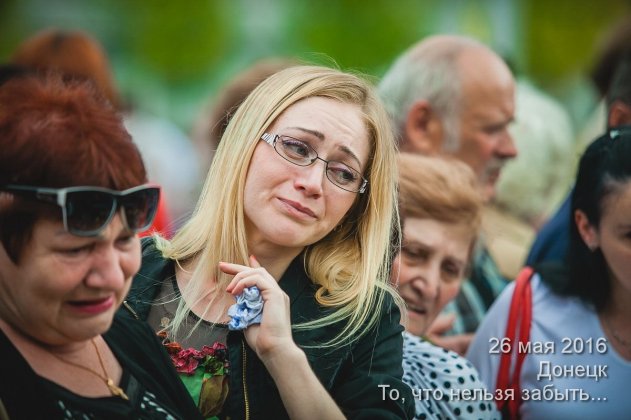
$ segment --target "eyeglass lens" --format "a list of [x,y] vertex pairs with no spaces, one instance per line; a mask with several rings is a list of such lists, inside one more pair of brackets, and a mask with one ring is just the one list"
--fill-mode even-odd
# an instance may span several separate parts
[[133,231],[139,231],[148,228],[152,223],[157,211],[159,195],[159,189],[146,189],[131,193],[119,199],[120,203],[124,210],[127,227]]
[[117,202],[123,207],[126,225],[131,231],[136,232],[148,228],[151,224],[157,211],[159,192],[159,188],[147,188],[118,197],[110,193],[97,191],[83,191],[69,192],[66,197],[66,220],[69,231],[74,234],[94,234],[107,225],[113,216],[117,208]]
[[67,193],[66,200],[66,220],[68,228],[71,233],[89,233],[97,231],[106,225],[110,220],[115,210],[115,197],[105,192],[93,191],[77,191]]
[[[300,140],[285,136],[279,136],[276,140],[274,147],[277,152],[288,161],[301,166],[307,166],[313,163],[318,157],[317,152],[310,146],[306,143]],[[358,172],[342,162],[334,161],[328,161],[321,159],[325,162],[327,178],[334,184],[343,189],[354,192],[359,191],[363,180]]]

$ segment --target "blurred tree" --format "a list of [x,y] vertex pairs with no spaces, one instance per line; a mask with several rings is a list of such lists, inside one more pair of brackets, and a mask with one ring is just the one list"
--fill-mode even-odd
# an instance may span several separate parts
[[177,2],[165,0],[139,1],[114,0],[112,4],[112,12],[123,20],[122,30],[126,32],[124,47],[128,58],[160,73],[167,84],[178,83],[207,76],[210,70],[221,65],[222,60],[236,46],[233,41],[236,37],[233,20],[228,18],[229,14],[224,2],[216,1]]
[[0,57],[6,58],[21,40],[44,27],[52,26],[90,31],[105,47],[114,65],[115,74],[125,96],[157,114],[170,117],[187,130],[196,113],[197,107],[232,75],[264,56],[293,56],[326,64],[336,63],[344,69],[353,69],[380,76],[398,54],[425,35],[438,32],[453,32],[475,36],[503,53],[539,85],[572,106],[578,96],[584,103],[587,96],[568,95],[591,64],[596,40],[620,15],[630,12],[629,0],[602,0],[598,2],[575,0],[362,0],[182,0],[177,2],[164,0],[0,0]]

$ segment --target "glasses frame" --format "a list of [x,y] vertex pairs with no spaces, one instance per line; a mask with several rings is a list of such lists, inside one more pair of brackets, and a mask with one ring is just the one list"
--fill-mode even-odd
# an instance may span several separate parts
[[[290,136],[275,134],[265,133],[259,138],[273,147],[277,154],[287,161],[298,166],[306,167],[312,165],[317,160],[322,160],[325,164],[325,173],[327,178],[332,184],[341,189],[349,192],[362,194],[367,190],[368,180],[362,176],[360,172],[353,168],[341,162],[328,160],[319,157],[317,151],[305,142]],[[290,160],[279,152],[276,147],[277,140],[281,137],[288,137],[302,142],[314,152],[315,156],[308,164],[303,165],[292,160]],[[337,162],[347,167],[358,174],[362,181],[358,189],[356,190],[351,190],[339,185],[330,178],[328,174],[328,166],[330,162]]]
[[[93,186],[81,186],[67,187],[58,189],[23,185],[7,184],[0,187],[0,190],[12,193],[29,195],[40,201],[58,205],[62,211],[62,218],[65,231],[76,236],[89,237],[98,235],[102,230],[106,228],[122,205],[119,200],[124,197],[130,194],[147,189],[155,189],[158,193],[153,217],[149,218],[146,225],[132,230],[128,224],[124,211],[122,214],[122,220],[125,228],[134,233],[138,233],[150,227],[154,220],[157,213],[160,194],[160,187],[155,184],[144,184],[121,191],[114,190],[106,188]],[[67,201],[68,194],[77,192],[99,192],[108,194],[113,197],[112,204],[110,212],[102,226],[94,230],[86,231],[71,229],[68,224]]]

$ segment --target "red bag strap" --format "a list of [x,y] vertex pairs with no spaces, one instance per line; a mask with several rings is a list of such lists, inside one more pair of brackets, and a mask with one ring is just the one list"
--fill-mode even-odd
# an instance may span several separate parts
[[[501,399],[497,400],[498,409],[507,417],[513,419],[519,419],[519,407],[521,403],[520,372],[526,353],[518,351],[520,343],[527,343],[529,340],[532,315],[532,291],[530,285],[530,280],[534,271],[531,267],[526,266],[520,272],[515,282],[515,288],[512,297],[505,335],[509,340],[511,351],[502,352],[496,383],[496,389],[508,390],[512,389],[514,393],[514,399]],[[514,352],[518,352],[514,370],[511,376],[511,365]],[[519,337],[517,341],[517,328],[519,324]]]

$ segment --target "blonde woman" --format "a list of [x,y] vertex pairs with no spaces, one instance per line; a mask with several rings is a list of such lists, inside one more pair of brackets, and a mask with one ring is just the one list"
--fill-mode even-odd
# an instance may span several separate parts
[[[394,142],[385,112],[370,86],[358,77],[327,68],[300,66],[281,71],[266,80],[250,94],[232,118],[222,139],[194,214],[170,242],[160,239],[144,245],[143,266],[134,283],[127,303],[137,317],[144,318],[162,335],[181,376],[205,416],[240,418],[402,418],[412,415],[412,392],[402,383],[400,314],[388,284],[390,237],[396,221],[396,162]],[[241,331],[227,331],[228,309],[247,286],[258,286],[264,303],[261,323]]]

